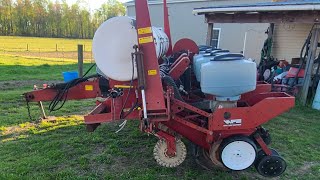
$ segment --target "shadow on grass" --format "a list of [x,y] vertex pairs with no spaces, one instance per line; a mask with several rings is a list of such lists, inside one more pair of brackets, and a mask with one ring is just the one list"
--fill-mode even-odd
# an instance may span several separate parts
[[14,126],[6,126],[8,127],[2,126],[0,129],[1,136],[0,137],[0,141],[4,143],[10,141],[18,139],[26,138],[30,135],[45,133],[51,131],[61,128],[80,125],[81,124],[83,124],[83,116],[73,115],[74,116],[54,117],[50,117],[49,119],[45,119],[35,122],[28,122],[24,123]]

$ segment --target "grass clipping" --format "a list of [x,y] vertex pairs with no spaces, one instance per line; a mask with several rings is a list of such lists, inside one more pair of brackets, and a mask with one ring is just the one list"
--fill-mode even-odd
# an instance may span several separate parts
[[72,116],[52,117],[54,118],[51,117],[47,119],[41,120],[37,122],[28,122],[17,125],[18,126],[4,127],[5,126],[0,127],[0,131],[1,135],[0,140],[1,142],[5,142],[12,141],[18,139],[22,139],[26,138],[31,134],[39,134],[65,127],[76,126],[82,124],[84,119],[83,116],[75,115],[70,115]]

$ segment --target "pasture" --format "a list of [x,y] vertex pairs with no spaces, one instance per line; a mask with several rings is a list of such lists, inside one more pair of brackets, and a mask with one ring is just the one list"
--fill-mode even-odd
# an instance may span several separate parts
[[[32,121],[29,119],[26,104],[21,95],[25,92],[32,90],[34,83],[40,86],[44,83],[50,84],[62,81],[62,71],[77,70],[76,58],[55,58],[51,53],[49,57],[36,55],[38,47],[44,50],[40,52],[55,53],[55,44],[64,44],[64,51],[75,53],[77,44],[82,43],[91,48],[91,40],[77,40],[12,37],[0,37],[0,149],[0,179],[263,179],[253,167],[241,172],[228,172],[217,169],[205,170],[196,164],[190,148],[185,162],[177,168],[168,169],[158,166],[153,157],[152,151],[157,139],[140,132],[136,121],[130,121],[120,133],[116,134],[115,132],[121,122],[101,125],[94,133],[86,133],[82,115],[89,112],[94,106],[96,100],[68,101],[62,109],[49,115],[58,117],[55,121],[39,121],[40,112],[36,103],[30,105]],[[285,173],[278,179],[320,179],[320,143],[319,139],[320,119],[320,112],[298,105],[288,112],[272,120],[264,126],[270,130],[273,140],[271,147],[277,149],[287,161],[288,167]],[[31,55],[23,49],[26,43],[30,44],[30,52],[35,54]],[[85,71],[91,64],[89,58],[85,64]],[[183,140],[189,145],[188,140]],[[2,46],[5,50],[1,51]],[[43,104],[47,107],[48,103]]]
[[0,36],[0,54],[15,55],[15,56],[28,57],[53,58],[61,60],[70,59],[77,59],[77,44],[82,44],[84,47],[84,59],[93,60],[91,49],[92,49],[92,40],[86,39],[74,39],[52,38],[42,38],[30,37],[8,36]]

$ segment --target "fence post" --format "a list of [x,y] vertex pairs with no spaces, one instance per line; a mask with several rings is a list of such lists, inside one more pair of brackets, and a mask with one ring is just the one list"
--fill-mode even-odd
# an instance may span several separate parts
[[306,64],[304,76],[303,86],[300,93],[300,99],[303,105],[306,106],[307,104],[308,92],[309,92],[312,74],[312,70],[314,65],[314,60],[316,56],[317,49],[320,35],[320,26],[316,26],[313,30],[310,44],[310,48],[308,52],[308,55],[306,60]]
[[29,51],[29,45],[27,43],[27,51]]
[[82,77],[83,75],[83,46],[82,44],[78,44],[78,67],[79,77]]
[[56,43],[56,53],[58,50],[58,45]]

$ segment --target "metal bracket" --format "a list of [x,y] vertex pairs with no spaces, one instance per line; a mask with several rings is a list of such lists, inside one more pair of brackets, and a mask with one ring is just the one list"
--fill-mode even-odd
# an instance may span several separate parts
[[163,131],[160,131],[156,133],[156,136],[160,138],[160,139],[164,139],[166,142],[167,146],[167,150],[166,154],[169,156],[175,156],[176,152],[176,150],[175,137]]

